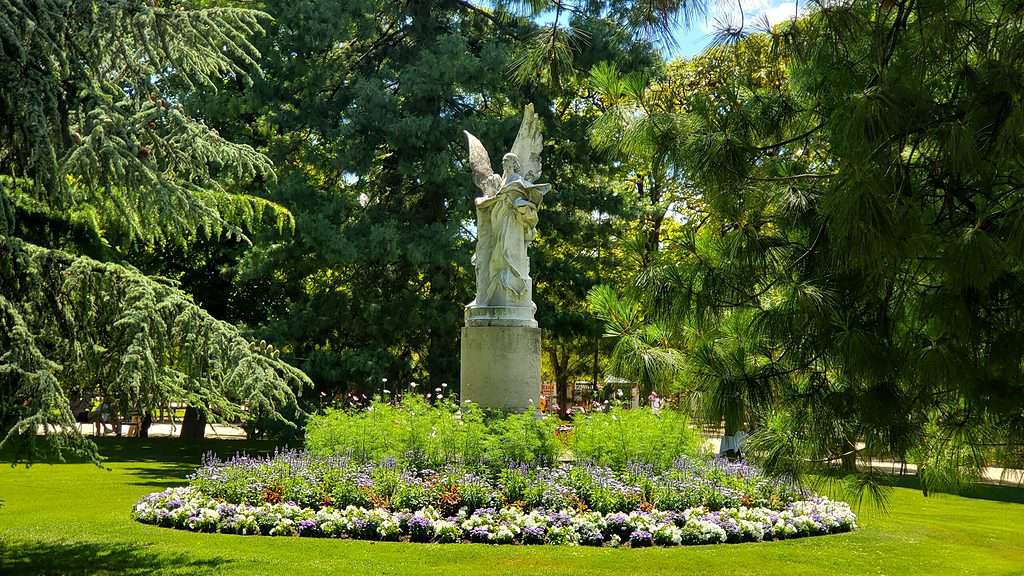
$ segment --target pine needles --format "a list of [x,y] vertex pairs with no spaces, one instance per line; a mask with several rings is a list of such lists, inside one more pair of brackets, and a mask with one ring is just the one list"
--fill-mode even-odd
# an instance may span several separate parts
[[45,429],[64,434],[76,426],[70,409],[69,390],[92,398],[107,398],[120,414],[143,413],[185,400],[216,418],[235,421],[258,415],[282,420],[279,409],[296,404],[296,391],[310,382],[302,372],[279,359],[275,348],[254,349],[235,327],[212,318],[178,289],[120,265],[108,264],[0,237],[0,281],[0,406],[4,411],[0,426],[6,435],[0,446],[15,438],[26,439]]

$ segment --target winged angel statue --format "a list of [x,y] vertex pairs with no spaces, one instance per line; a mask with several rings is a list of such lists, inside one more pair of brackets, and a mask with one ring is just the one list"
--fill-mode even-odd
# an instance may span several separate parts
[[539,208],[551,184],[533,184],[541,174],[542,124],[532,105],[525,106],[522,123],[511,151],[502,157],[502,175],[494,173],[487,151],[477,138],[467,131],[469,158],[475,183],[483,195],[475,199],[477,215],[477,243],[473,260],[476,270],[476,299],[467,306],[467,323],[493,323],[504,320],[519,321],[536,326],[527,248],[534,238]]

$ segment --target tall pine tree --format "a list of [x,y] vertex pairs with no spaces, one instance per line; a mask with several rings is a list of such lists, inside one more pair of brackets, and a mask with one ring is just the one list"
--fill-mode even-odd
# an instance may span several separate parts
[[[258,70],[252,36],[261,33],[266,16],[250,10],[226,8],[192,10],[180,5],[134,0],[42,0],[34,2],[0,1],[0,166],[0,328],[0,445],[17,447],[21,455],[32,457],[42,448],[94,454],[94,446],[77,434],[70,402],[103,398],[120,414],[141,413],[179,401],[198,408],[215,418],[240,418],[258,414],[280,417],[279,407],[294,402],[294,389],[308,382],[304,374],[279,359],[275,348],[245,340],[234,326],[214,320],[167,280],[145,276],[123,259],[126,245],[186,244],[198,237],[226,237],[245,241],[247,231],[266,229],[283,231],[293,226],[290,214],[275,203],[239,192],[243,183],[274,179],[269,159],[247,146],[233,144],[191,116],[175,96],[231,78],[244,83]],[[80,255],[87,252],[107,262]]]
[[648,315],[684,326],[673,345],[686,353],[681,367],[699,408],[714,419],[757,428],[749,446],[774,470],[796,474],[841,471],[859,488],[874,487],[868,471],[855,476],[857,460],[904,459],[916,463],[925,488],[955,485],[978,474],[987,463],[1016,464],[1024,457],[1021,332],[1022,264],[1022,160],[1024,8],[1016,1],[895,0],[890,2],[814,2],[802,16],[748,37],[749,30],[723,30],[724,45],[676,68],[677,79],[689,88],[676,119],[683,128],[673,140],[686,180],[693,186],[691,223],[640,281]]

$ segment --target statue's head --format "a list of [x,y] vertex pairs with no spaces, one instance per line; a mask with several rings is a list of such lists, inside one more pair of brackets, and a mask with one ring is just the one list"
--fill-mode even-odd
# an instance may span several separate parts
[[504,155],[502,161],[503,169],[506,176],[510,174],[520,174],[521,164],[516,154],[510,152]]

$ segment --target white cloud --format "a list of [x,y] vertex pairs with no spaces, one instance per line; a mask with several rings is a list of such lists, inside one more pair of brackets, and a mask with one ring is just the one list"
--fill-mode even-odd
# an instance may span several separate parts
[[796,13],[796,2],[781,2],[776,5],[770,7],[764,10],[763,14],[767,16],[769,23],[773,26],[778,23],[792,18]]
[[[779,0],[738,0],[743,9],[743,18],[744,24],[748,31],[766,16],[770,24],[774,25],[784,20],[792,18],[796,10],[796,2]],[[710,3],[707,20],[701,24],[702,31],[712,35],[719,23],[727,23],[734,26],[739,26],[740,20],[739,7],[736,0],[719,0]]]

